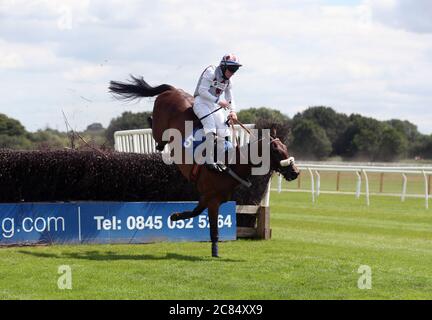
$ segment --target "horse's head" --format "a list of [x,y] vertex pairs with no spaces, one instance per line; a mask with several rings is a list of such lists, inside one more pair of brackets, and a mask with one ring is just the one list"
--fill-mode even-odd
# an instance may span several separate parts
[[276,138],[276,130],[272,130],[272,133],[270,137],[270,168],[275,171],[281,173],[287,181],[291,181],[296,179],[300,173],[299,169],[295,165],[294,157],[289,156],[287,147],[280,139]]

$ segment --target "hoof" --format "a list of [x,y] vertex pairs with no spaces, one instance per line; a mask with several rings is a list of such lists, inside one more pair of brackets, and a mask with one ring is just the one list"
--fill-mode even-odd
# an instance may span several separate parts
[[212,257],[218,258],[219,257],[218,250],[218,244],[216,243],[212,243],[212,248],[211,253],[212,251]]

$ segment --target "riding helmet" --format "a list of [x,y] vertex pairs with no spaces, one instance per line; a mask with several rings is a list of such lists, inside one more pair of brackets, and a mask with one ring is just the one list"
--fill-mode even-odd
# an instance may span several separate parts
[[226,54],[226,56],[225,54],[221,60],[220,65],[220,66],[223,73],[224,75],[226,69],[234,73],[242,66],[239,62],[239,59],[233,54]]

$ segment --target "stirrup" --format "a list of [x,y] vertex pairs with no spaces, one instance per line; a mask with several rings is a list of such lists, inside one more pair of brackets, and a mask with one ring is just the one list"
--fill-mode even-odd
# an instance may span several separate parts
[[250,188],[252,185],[253,184],[249,181],[243,179],[236,174],[232,169],[228,167],[226,171],[232,178],[236,180],[244,186],[248,188]]
[[219,163],[206,163],[205,166],[208,170],[218,173],[223,173],[227,170],[227,166],[223,164]]

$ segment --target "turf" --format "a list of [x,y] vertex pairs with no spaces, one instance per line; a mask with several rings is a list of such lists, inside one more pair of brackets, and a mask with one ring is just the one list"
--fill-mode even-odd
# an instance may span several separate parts
[[[271,196],[271,213],[272,239],[268,241],[240,240],[222,243],[220,247],[221,259],[209,258],[210,243],[161,243],[141,245],[94,245],[0,248],[0,299],[432,299],[432,209],[426,210],[422,201],[418,199],[407,199],[404,204],[393,197],[371,197],[371,207],[366,207],[363,201],[347,195],[321,195],[315,204],[311,203],[309,194],[285,192],[280,194],[273,192]],[[60,290],[57,285],[59,265],[69,265],[72,270],[72,290]],[[361,265],[368,265],[372,271],[372,289],[360,290],[357,285],[360,275],[357,271]]]

